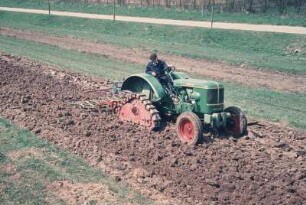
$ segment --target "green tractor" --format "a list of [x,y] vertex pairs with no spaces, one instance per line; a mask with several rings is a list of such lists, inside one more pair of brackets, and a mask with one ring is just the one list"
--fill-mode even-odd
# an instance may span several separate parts
[[194,79],[182,72],[178,72],[173,69],[167,73],[173,83],[173,88],[175,96],[169,94],[166,86],[161,84],[157,78],[145,73],[132,75],[122,82],[121,88],[117,88],[118,93],[126,93],[124,101],[120,106],[115,106],[121,120],[128,121],[145,126],[150,129],[158,129],[162,118],[167,119],[171,118],[176,120],[176,125],[177,133],[181,141],[188,144],[196,144],[200,142],[204,136],[203,133],[206,132],[219,133],[221,130],[231,134],[232,136],[237,137],[244,135],[247,130],[247,119],[244,113],[237,107],[232,107],[224,108],[224,88],[223,84],[213,81]]

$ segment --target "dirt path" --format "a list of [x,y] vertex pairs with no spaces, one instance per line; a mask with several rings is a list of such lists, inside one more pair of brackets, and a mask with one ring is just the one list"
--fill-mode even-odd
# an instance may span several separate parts
[[82,109],[74,102],[107,97],[106,91],[87,92],[105,86],[102,79],[94,79],[76,74],[65,72],[21,58],[17,58],[6,55],[0,55],[0,116],[5,117],[63,148],[80,155],[93,165],[101,168],[117,180],[127,183],[147,196],[160,202],[169,204],[303,204],[306,199],[306,132],[283,127],[279,125],[264,122],[260,125],[250,127],[248,136],[239,139],[217,138],[213,140],[207,138],[205,144],[194,147],[182,145],[176,137],[174,125],[169,125],[165,130],[158,132],[148,132],[140,127],[131,124],[120,122],[115,115],[103,112],[101,113]]
[[[234,23],[230,23],[214,22],[213,27],[215,28],[222,29],[241,30],[254,31],[273,32],[282,33],[301,34],[306,35],[306,28],[304,27],[281,26],[271,25],[267,25],[261,24],[263,25],[250,24]],[[193,21],[179,20],[163,19],[140,17],[116,16],[116,20],[119,21],[131,22],[144,23],[156,24],[169,25],[183,26],[190,27],[196,27],[209,28],[211,27],[211,23],[207,21]],[[83,18],[96,19],[109,20],[113,20],[113,15],[103,15],[83,13],[71,12],[55,11],[51,11],[51,15],[62,16],[76,17]],[[26,9],[18,8],[0,7],[0,10],[5,11],[9,11],[26,13],[41,14],[48,14],[48,10]]]
[[[228,65],[221,63],[211,62],[203,60],[199,60],[162,53],[161,56],[166,59],[169,64],[173,63],[179,70],[207,77],[212,79],[238,83],[252,87],[264,87],[273,90],[306,93],[306,75],[296,75],[272,71],[266,71],[253,68],[241,67]],[[132,63],[146,65],[149,53],[150,52],[138,49],[131,49],[119,47],[109,44],[105,44],[93,42],[67,37],[50,36],[44,33],[36,33],[28,31],[10,29],[8,28],[0,28],[0,34],[4,35],[51,45],[55,45],[65,49],[71,49],[89,53],[93,53]]]

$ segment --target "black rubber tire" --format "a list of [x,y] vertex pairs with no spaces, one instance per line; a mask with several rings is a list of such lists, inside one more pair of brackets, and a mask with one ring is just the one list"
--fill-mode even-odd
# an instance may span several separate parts
[[[179,139],[184,143],[186,143],[189,145],[195,145],[202,141],[203,135],[203,126],[201,121],[197,115],[191,112],[185,112],[181,114],[180,114],[176,122],[176,128]],[[190,132],[188,133],[186,133],[186,126],[189,126],[189,129],[193,129],[188,131]]]
[[[245,114],[240,108],[233,106],[225,109],[224,112],[226,112],[230,113],[232,117],[227,120],[226,132],[236,138],[240,137],[246,134],[247,132],[247,119]],[[239,127],[236,128],[238,129],[233,129],[234,125],[235,127],[235,121],[232,119],[236,116],[239,120]]]

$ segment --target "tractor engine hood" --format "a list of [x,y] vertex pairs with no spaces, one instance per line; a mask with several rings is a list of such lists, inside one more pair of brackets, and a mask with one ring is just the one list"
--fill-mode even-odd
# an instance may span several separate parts
[[177,87],[197,88],[206,89],[223,89],[224,87],[225,86],[221,83],[215,81],[211,81],[195,79],[190,79],[190,78],[188,79],[180,79],[174,80],[174,86]]

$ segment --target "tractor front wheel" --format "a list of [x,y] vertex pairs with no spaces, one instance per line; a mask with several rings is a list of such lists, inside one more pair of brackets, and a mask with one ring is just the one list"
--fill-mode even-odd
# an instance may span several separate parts
[[203,127],[202,123],[197,115],[191,112],[183,112],[177,119],[176,126],[178,135],[180,140],[185,143],[189,145],[195,145],[200,142],[203,136]]
[[227,121],[226,131],[231,135],[234,137],[240,137],[244,135],[247,131],[247,119],[244,112],[239,108],[237,107],[232,106],[225,109],[224,111],[230,113],[231,115],[229,119]]

